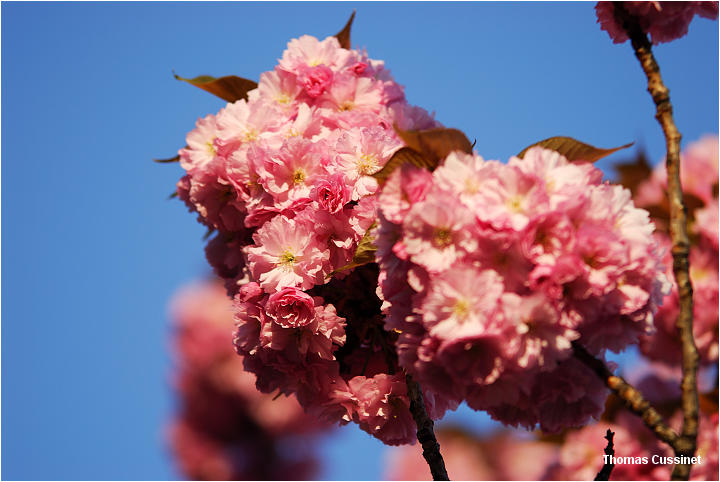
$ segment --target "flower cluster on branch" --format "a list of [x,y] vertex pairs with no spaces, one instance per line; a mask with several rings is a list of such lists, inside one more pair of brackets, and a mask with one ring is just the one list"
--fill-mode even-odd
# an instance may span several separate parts
[[351,262],[359,243],[375,219],[377,182],[371,175],[380,170],[402,143],[393,126],[411,130],[431,128],[438,125],[425,110],[407,104],[402,90],[381,62],[369,58],[363,51],[342,48],[335,36],[321,40],[305,36],[291,41],[275,69],[261,75],[259,85],[248,96],[203,119],[187,137],[188,146],[180,151],[180,164],[188,172],[178,184],[179,196],[216,235],[207,245],[207,257],[217,274],[225,279],[229,294],[235,297],[236,329],[235,343],[247,369],[258,375],[258,388],[264,392],[295,393],[306,410],[333,421],[346,423],[352,420],[387,443],[409,443],[415,438],[404,375],[399,372],[390,334],[384,333],[375,291],[377,270],[369,266],[341,271]]
[[504,423],[556,432],[568,426],[579,426],[601,413],[606,393],[602,381],[572,356],[571,342],[578,341],[594,354],[602,356],[607,349],[618,351],[652,330],[653,314],[667,289],[647,212],[634,206],[628,189],[600,182],[603,174],[589,163],[571,163],[556,152],[536,147],[504,164],[454,152],[433,173],[407,164],[390,176],[380,195],[381,220],[377,237],[380,272],[380,291],[385,301],[386,327],[399,333],[397,345],[400,363],[443,403],[454,406],[464,400],[474,409],[485,410]]

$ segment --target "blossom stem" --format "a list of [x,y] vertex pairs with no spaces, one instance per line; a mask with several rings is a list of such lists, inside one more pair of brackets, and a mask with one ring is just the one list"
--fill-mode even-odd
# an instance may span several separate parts
[[594,357],[579,343],[573,342],[573,350],[575,357],[586,365],[602,379],[606,386],[620,398],[628,409],[640,417],[648,428],[662,441],[666,443],[675,450],[680,438],[678,434],[667,425],[663,418],[642,395],[639,391],[629,384],[621,377],[614,375],[601,360]]
[[594,480],[599,481],[609,481],[614,465],[613,459],[614,455],[614,442],[613,444],[614,432],[608,429],[605,437],[608,442],[604,450],[605,458],[605,462],[601,470],[599,471]]
[[423,455],[429,467],[434,481],[437,480],[449,481],[443,458],[440,451],[440,447],[434,433],[434,423],[427,413],[420,385],[412,379],[411,375],[406,373],[406,382],[408,390],[408,396],[410,400],[410,410],[417,427],[417,438],[423,448]]
[[[681,383],[682,397],[683,424],[681,438],[675,451],[676,455],[694,456],[696,448],[698,425],[698,410],[697,375],[699,357],[693,337],[693,292],[689,272],[689,254],[690,246],[687,230],[687,209],[684,202],[680,177],[680,145],[681,135],[673,121],[673,111],[668,89],[663,83],[658,65],[653,55],[650,42],[635,18],[625,10],[621,2],[613,2],[616,19],[623,27],[630,39],[635,53],[648,79],[648,90],[656,106],[656,118],[662,128],[666,141],[667,154],[666,159],[668,194],[670,210],[670,232],[672,243],[673,270],[679,293],[680,312],[676,321],[676,325],[682,345],[682,379]],[[690,464],[677,464],[672,471],[672,480],[688,480],[691,468]]]

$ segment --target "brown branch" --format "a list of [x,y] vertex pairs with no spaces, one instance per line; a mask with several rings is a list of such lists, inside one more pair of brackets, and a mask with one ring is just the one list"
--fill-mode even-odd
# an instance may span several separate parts
[[599,481],[609,481],[612,471],[614,467],[614,446],[613,442],[614,434],[610,429],[608,429],[605,437],[608,442],[604,451],[604,464],[601,470],[599,471],[594,480]]
[[670,428],[661,416],[642,395],[639,391],[629,384],[621,377],[614,375],[601,360],[594,357],[579,343],[573,341],[572,346],[575,357],[591,369],[602,379],[606,386],[620,398],[628,409],[640,417],[646,426],[662,441],[666,443],[674,450],[680,438],[676,432]]
[[[673,270],[679,293],[680,312],[675,324],[682,344],[682,404],[683,418],[682,437],[675,451],[675,455],[691,457],[695,454],[698,428],[698,413],[697,372],[699,358],[693,337],[693,292],[689,272],[689,254],[690,244],[687,232],[687,209],[684,202],[680,178],[680,144],[681,136],[673,120],[673,111],[668,89],[663,83],[658,65],[653,55],[650,42],[635,18],[626,11],[621,2],[613,2],[616,21],[621,24],[629,36],[635,53],[648,79],[648,90],[656,106],[656,118],[662,128],[666,141],[667,154],[666,159],[669,204],[670,208],[670,234],[672,242]],[[672,480],[688,480],[690,472],[691,464],[678,464],[673,468]]]
[[418,383],[412,379],[410,375],[406,373],[406,382],[408,390],[408,396],[410,400],[410,410],[417,427],[417,438],[423,448],[423,455],[427,463],[430,468],[433,480],[438,480],[449,481],[443,458],[440,452],[440,447],[436,439],[433,428],[434,426],[432,419],[427,414],[423,397],[422,392]]

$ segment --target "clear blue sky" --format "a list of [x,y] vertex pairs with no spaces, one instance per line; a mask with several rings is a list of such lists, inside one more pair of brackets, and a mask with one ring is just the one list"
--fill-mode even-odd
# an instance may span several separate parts
[[[322,37],[336,33],[356,7],[353,45],[366,46],[372,58],[384,59],[412,102],[435,112],[442,123],[465,130],[483,157],[506,159],[537,139],[566,134],[603,147],[642,141],[657,162],[663,154],[663,142],[641,70],[628,44],[614,45],[595,23],[594,3],[450,4],[324,3],[320,4],[152,3],[4,3],[2,8],[2,479],[164,479],[177,477],[163,441],[163,429],[174,407],[169,385],[167,299],[182,284],[206,272],[201,227],[179,202],[165,199],[182,173],[178,165],[155,165],[150,158],[173,156],[198,117],[219,110],[223,101],[172,78],[172,69],[185,76],[234,74],[254,79],[274,65],[289,39],[307,33]],[[677,123],[686,141],[718,129],[718,23],[696,18],[687,37],[655,49],[675,107]],[[324,444],[324,452],[332,455],[324,477],[370,479],[380,477],[381,445],[351,425]],[[484,424],[482,415],[462,413],[456,416],[478,427]]]

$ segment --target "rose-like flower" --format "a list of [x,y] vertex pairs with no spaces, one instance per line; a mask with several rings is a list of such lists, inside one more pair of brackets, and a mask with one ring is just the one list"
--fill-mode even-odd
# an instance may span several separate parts
[[301,290],[294,287],[286,287],[272,294],[269,298],[266,306],[267,314],[277,324],[285,328],[295,328],[304,326],[310,324],[314,319],[314,303],[313,298]]
[[306,93],[312,98],[316,98],[323,94],[329,87],[332,83],[333,77],[333,73],[331,69],[324,65],[319,65],[312,67],[305,67],[301,69],[299,79]]
[[321,208],[327,211],[331,214],[336,214],[341,211],[346,203],[350,201],[350,192],[346,181],[341,173],[337,173],[323,177],[317,181],[310,195],[311,198],[318,202]]

